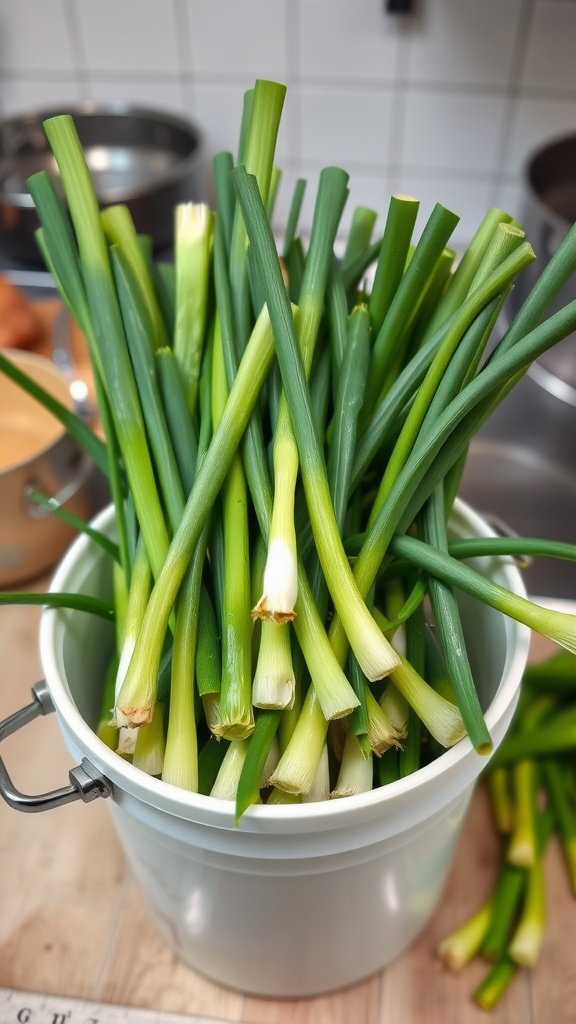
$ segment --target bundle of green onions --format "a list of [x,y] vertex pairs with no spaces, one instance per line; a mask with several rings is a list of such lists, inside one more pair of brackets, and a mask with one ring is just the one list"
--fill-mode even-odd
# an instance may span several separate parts
[[[576,266],[576,232],[572,232],[489,357],[492,331],[517,274],[535,257],[519,226],[501,210],[490,209],[458,265],[448,243],[459,218],[438,204],[416,242],[413,238],[419,203],[406,196],[392,196],[382,236],[372,241],[377,213],[358,206],[341,256],[334,254],[349,181],[344,170],[328,166],[319,175],[309,241],[297,230],[306,182],[297,182],[279,254],[270,225],[280,178],[273,155],[286,89],[277,83],[258,81],[245,97],[237,161],[224,152],[213,161],[217,208],[185,203],[175,211],[174,263],[153,263],[149,239],[137,235],[126,207],[100,210],[71,117],[52,117],[44,126],[65,187],[66,209],[45,173],[28,181],[41,221],[37,240],[62,296],[89,342],[106,445],[62,409],[51,406],[108,475],[116,513],[117,544],[91,531],[114,559],[115,608],[74,595],[39,595],[38,601],[76,605],[115,618],[116,650],[104,690],[99,735],[136,765],[177,786],[236,801],[237,819],[254,802],[284,803],[352,795],[409,774],[467,733],[480,754],[492,748],[467,655],[455,592],[459,588],[574,650],[576,618],[537,607],[481,576],[461,559],[488,553],[546,554],[575,559],[576,548],[536,540],[482,539],[450,543],[447,525],[471,438],[536,357],[576,328],[576,302],[546,319],[548,305]],[[17,371],[3,358],[0,367],[16,379]]]
[[492,894],[470,919],[443,940],[438,949],[439,956],[450,969],[460,970],[477,955],[493,964],[474,994],[474,1000],[484,1009],[493,1010],[520,967],[533,967],[537,962],[545,935],[546,913],[546,894],[544,858],[551,836],[556,833],[561,846],[572,890],[576,895],[576,817],[574,759],[576,747],[576,715],[572,700],[576,684],[576,658],[569,652],[560,652],[544,662],[529,666],[524,675],[521,699],[509,732],[485,773],[496,828],[501,838],[501,864]]

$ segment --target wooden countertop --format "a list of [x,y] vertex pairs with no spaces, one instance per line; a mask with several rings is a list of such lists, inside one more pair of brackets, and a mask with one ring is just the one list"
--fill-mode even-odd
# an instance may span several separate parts
[[[474,910],[489,890],[497,865],[497,848],[483,791],[476,792],[443,899],[434,919],[409,952],[380,974],[346,990],[320,998],[277,1002],[249,997],[220,988],[181,964],[156,933],[128,871],[103,800],[90,805],[74,804],[38,815],[19,814],[0,801],[0,986],[260,1024],[475,1024],[488,1018],[470,1002],[470,994],[487,969],[475,962],[457,976],[444,970],[435,956],[436,942]],[[566,1024],[576,1019],[573,930],[576,924],[576,908],[555,842],[546,855],[550,917],[542,956],[536,970],[519,972],[492,1018],[494,1024]],[[37,632],[40,613],[36,608],[0,607],[0,718],[30,701],[30,686],[40,678]],[[66,784],[70,762],[53,715],[8,738],[1,749],[18,787],[33,792]]]

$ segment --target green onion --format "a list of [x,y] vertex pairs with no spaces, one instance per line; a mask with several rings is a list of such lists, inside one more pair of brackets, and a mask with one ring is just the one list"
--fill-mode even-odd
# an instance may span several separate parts
[[518,966],[511,958],[505,958],[496,963],[487,976],[477,988],[473,997],[475,1002],[484,1010],[488,1011],[494,1009],[517,972]]
[[234,170],[233,175],[249,234],[259,265],[275,332],[276,346],[293,428],[298,446],[302,474],[315,541],[332,598],[344,623],[359,664],[369,679],[378,679],[389,672],[397,661],[389,645],[376,626],[355,586],[334,517],[323,458],[319,451],[311,414],[304,369],[294,326],[290,304],[282,279],[278,262],[274,255],[275,247],[255,183],[241,167]]
[[556,819],[564,857],[572,890],[576,894],[576,813],[571,800],[572,792],[572,776],[567,774],[559,763],[550,759],[545,759],[542,766],[545,784]]
[[[222,623],[222,673],[220,693],[219,720],[216,735],[231,740],[245,739],[254,729],[254,718],[251,697],[251,645],[252,623],[250,615],[250,562],[248,516],[248,495],[242,461],[238,451],[234,456],[223,484],[222,503],[224,562]],[[212,411],[215,432],[222,419],[228,398],[228,394],[220,334],[217,328],[214,339],[213,358],[213,388]]]
[[386,223],[368,306],[373,330],[376,336],[380,331],[402,279],[415,223],[419,208],[419,202],[412,197],[401,195],[393,195],[390,200]]
[[370,791],[373,787],[373,766],[371,753],[366,756],[358,739],[352,732],[347,734],[337,782],[331,794],[331,798],[340,798]]
[[537,857],[528,872],[523,910],[508,948],[508,953],[511,959],[522,966],[534,966],[539,956],[544,936],[546,909],[546,900],[544,870],[543,862],[541,857]]
[[115,205],[102,210],[101,215],[102,224],[109,244],[121,252],[124,264],[128,267],[131,275],[136,280],[141,301],[145,304],[150,327],[150,336],[154,350],[168,344],[168,338],[162,314],[154,288],[152,278],[141,248],[140,239],[137,235],[129,209],[123,205]]
[[141,408],[131,367],[104,234],[95,192],[72,118],[67,114],[46,120],[44,127],[61,174],[76,234],[95,339],[100,351],[100,366],[139,521],[144,534],[153,574],[157,576],[164,561],[168,547],[168,538],[147,446]]
[[490,795],[490,800],[494,821],[498,832],[503,835],[509,834],[512,830],[514,819],[514,808],[510,791],[508,769],[497,767],[487,773],[486,780]]
[[535,764],[531,759],[519,760],[512,767],[511,772],[514,797],[514,821],[507,852],[508,862],[518,867],[532,868],[537,860],[536,816],[537,812],[535,800],[535,794],[537,786]]
[[438,327],[442,325],[448,317],[458,309],[468,294],[475,276],[483,260],[490,243],[499,224],[510,223],[511,217],[498,208],[492,207],[486,214],[461,259],[428,325],[425,338],[430,337]]
[[242,771],[249,747],[249,740],[243,739],[230,742],[223,759],[216,778],[209,795],[216,798],[231,801],[235,800]]
[[357,206],[353,211],[344,254],[342,258],[342,267],[344,268],[352,262],[369,247],[372,235],[377,219],[377,211],[364,206]]
[[329,756],[327,743],[323,744],[316,772],[309,789],[301,795],[302,802],[305,803],[323,801],[329,799],[330,795],[330,781]]
[[[437,260],[440,256],[459,219],[455,214],[437,203],[423,232],[408,266],[395,292],[386,315],[374,343],[365,404],[366,415],[371,413],[382,391],[389,387],[388,374],[401,352],[405,350],[409,337],[409,329]],[[403,208],[401,216],[408,218],[408,227],[414,216],[414,203]]]
[[293,669],[289,629],[288,624],[280,624],[265,619],[261,626],[261,635],[258,651],[258,656],[252,686],[252,702],[255,707],[267,709],[281,709],[293,707],[295,695],[295,678]]
[[433,574],[438,578],[480,599],[497,610],[521,622],[576,654],[576,616],[569,613],[551,610],[540,606],[518,595],[513,594],[495,582],[482,576],[469,566],[458,562],[450,556],[412,537],[396,535],[390,547],[394,552]]
[[181,370],[190,410],[193,416],[196,412],[198,385],[206,324],[213,224],[213,212],[204,204],[185,203],[176,206],[175,241],[176,294],[176,314],[173,349]]
[[280,711],[260,712],[257,717],[254,731],[249,741],[246,755],[244,759],[237,787],[235,817],[236,823],[251,804],[259,802],[265,764],[279,725],[280,717]]
[[492,899],[488,899],[473,916],[457,929],[444,938],[437,947],[437,952],[444,965],[454,971],[459,971],[476,956],[480,949],[489,924],[492,911]]
[[[143,536],[141,535],[137,544],[136,553],[132,568],[132,576],[124,618],[119,661],[116,684],[116,697],[119,694],[130,665],[139,632],[149,599],[152,582],[150,566]],[[115,722],[118,727],[128,726],[131,720],[129,715],[122,714],[116,705],[115,712]]]
[[165,741],[164,730],[164,709],[162,703],[156,703],[150,723],[135,730],[131,730],[132,734],[137,732],[133,754],[133,765],[153,776],[160,776],[163,770]]
[[304,794],[311,789],[322,755],[327,733],[327,723],[314,688],[310,687],[308,691],[300,714],[289,742],[271,778],[272,785],[289,793]]
[[445,747],[450,747],[465,735],[465,729],[460,710],[435,691],[422,679],[406,659],[400,655],[400,665],[391,672],[391,680],[413,709],[435,739]]
[[46,608],[67,608],[92,614],[112,622],[115,618],[115,609],[113,605],[106,601],[86,595],[70,592],[49,592],[45,593],[33,592],[5,592],[0,592],[0,605],[34,605]]
[[[264,592],[254,611],[257,616],[266,616],[277,622],[287,621],[293,617],[297,595],[296,542],[294,523],[294,498],[298,468],[298,452],[286,396],[282,393],[274,438],[274,493],[267,562],[264,574]],[[309,377],[322,313],[332,251],[341,211],[345,199],[348,176],[336,168],[327,168],[321,173],[311,233],[310,245],[299,297],[299,306],[295,317],[298,342],[306,377]]]
[[193,792],[198,791],[198,751],[196,727],[194,694],[195,666],[198,623],[198,610],[202,568],[204,561],[205,545],[200,541],[184,580],[177,608],[172,655],[169,715],[162,777],[165,781]]

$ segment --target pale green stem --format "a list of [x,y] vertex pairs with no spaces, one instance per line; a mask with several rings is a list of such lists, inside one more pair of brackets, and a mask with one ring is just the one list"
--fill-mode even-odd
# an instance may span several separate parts
[[306,793],[302,794],[302,802],[304,803],[325,801],[329,799],[330,793],[329,758],[327,743],[323,744],[319,762],[310,788]]
[[449,935],[439,944],[437,952],[443,963],[452,970],[458,971],[474,958],[480,950],[491,920],[493,900],[489,898],[472,917]]
[[140,727],[137,731],[136,743],[133,758],[133,764],[137,767],[151,775],[158,776],[162,774],[165,747],[164,726],[164,708],[162,702],[155,705],[151,722],[147,725]]
[[244,739],[231,742],[227,750],[210,794],[213,797],[225,800],[235,800],[239,781],[249,744],[248,740]]
[[331,794],[331,798],[340,798],[354,795],[372,790],[373,786],[373,762],[371,753],[365,757],[357,737],[353,733],[348,733],[345,742],[337,783]]
[[278,709],[291,708],[294,702],[295,682],[292,661],[289,624],[279,624],[265,619],[261,625],[261,634],[257,660],[252,689],[252,702],[254,706],[266,709]]

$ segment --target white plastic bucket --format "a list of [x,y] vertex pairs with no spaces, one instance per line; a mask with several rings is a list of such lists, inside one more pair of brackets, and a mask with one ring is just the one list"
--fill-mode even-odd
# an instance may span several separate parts
[[[40,636],[42,664],[67,748],[76,759],[88,758],[112,784],[111,813],[126,854],[158,929],[182,960],[213,980],[241,991],[276,997],[312,995],[348,985],[379,970],[405,950],[429,920],[440,897],[474,783],[486,763],[465,739],[414,775],[366,794],[328,802],[277,806],[253,805],[235,827],[232,803],[186,792],[147,775],[107,748],[91,730],[98,717],[102,679],[113,638],[111,626],[84,613],[52,609],[43,614]],[[495,747],[501,742],[513,714],[528,653],[529,630],[466,596],[462,598],[461,609],[477,684]],[[55,575],[52,589],[111,596],[110,565],[101,550],[83,536],[72,546]],[[489,558],[475,561],[478,568],[517,593],[524,593],[519,573],[509,560]],[[490,535],[485,523],[460,503],[452,521],[454,536]],[[100,529],[113,527],[113,511],[107,509],[95,522]]]

